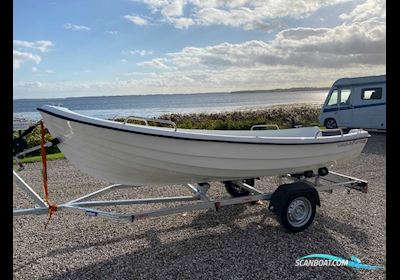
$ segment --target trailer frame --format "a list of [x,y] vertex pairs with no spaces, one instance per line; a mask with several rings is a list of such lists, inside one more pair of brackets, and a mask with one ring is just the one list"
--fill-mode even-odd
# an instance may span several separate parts
[[[158,197],[135,199],[107,200],[90,200],[104,194],[121,189],[138,187],[119,184],[113,184],[64,203],[57,205],[57,211],[64,210],[70,210],[82,212],[89,216],[106,218],[118,220],[123,220],[132,222],[141,219],[156,217],[204,209],[214,209],[218,211],[223,206],[247,203],[259,201],[269,201],[272,199],[274,192],[264,192],[239,180],[230,181],[251,193],[247,196],[218,199],[213,199],[207,196],[207,192],[210,187],[209,183],[190,184],[183,185],[193,194],[188,196]],[[286,179],[293,182],[306,182],[314,187],[317,192],[331,192],[335,189],[342,188],[352,189],[366,193],[368,188],[368,182],[360,179],[335,172],[330,171],[326,176],[315,175],[311,177],[287,175],[277,176],[281,184]],[[13,179],[14,185],[26,193],[32,200],[35,205],[31,208],[13,209],[13,216],[30,215],[43,215],[48,214],[50,209],[49,204],[42,199],[22,178],[14,169],[13,172]],[[187,205],[128,213],[101,210],[97,207],[125,205],[131,205],[174,202],[187,202],[194,201],[196,202]]]

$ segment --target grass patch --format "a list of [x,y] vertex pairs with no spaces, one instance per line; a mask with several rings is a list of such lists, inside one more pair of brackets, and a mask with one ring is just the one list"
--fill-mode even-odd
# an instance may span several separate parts
[[[41,156],[31,156],[33,157],[28,157],[21,159],[20,160],[21,163],[31,163],[41,161]],[[64,154],[60,152],[61,153],[48,154],[46,157],[48,161],[61,159],[66,157],[64,155]],[[13,160],[13,164],[16,164],[16,162],[17,161]]]

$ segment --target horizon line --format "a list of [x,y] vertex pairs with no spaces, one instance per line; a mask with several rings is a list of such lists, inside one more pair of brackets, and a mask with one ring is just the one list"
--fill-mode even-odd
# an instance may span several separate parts
[[276,91],[278,92],[287,91],[292,91],[294,92],[303,90],[307,90],[312,91],[329,89],[330,87],[300,87],[282,88],[266,89],[250,90],[224,91],[220,91],[212,92],[214,91],[206,92],[182,93],[164,93],[134,94],[112,95],[94,95],[84,96],[56,97],[52,97],[40,98],[42,97],[34,98],[13,98],[13,100],[28,100],[51,99],[58,99],[79,98],[83,98],[106,97],[114,97],[137,96],[141,96],[174,95],[179,95],[202,94],[217,94],[226,93],[237,94],[246,93],[244,94],[260,93],[264,92],[268,93]]

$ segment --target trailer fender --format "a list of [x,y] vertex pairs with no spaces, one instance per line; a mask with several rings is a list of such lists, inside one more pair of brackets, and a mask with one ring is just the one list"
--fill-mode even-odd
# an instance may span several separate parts
[[280,185],[274,192],[272,195],[268,209],[275,214],[279,216],[282,210],[288,199],[289,199],[294,195],[300,194],[304,194],[312,199],[314,203],[320,207],[320,200],[318,192],[310,182],[306,181],[302,181],[298,182],[293,183]]

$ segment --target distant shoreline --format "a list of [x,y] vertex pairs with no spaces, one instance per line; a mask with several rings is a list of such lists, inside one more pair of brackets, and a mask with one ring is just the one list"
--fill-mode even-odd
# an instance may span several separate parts
[[75,96],[68,97],[48,98],[17,98],[13,99],[13,101],[18,100],[18,101],[27,100],[48,100],[46,99],[57,100],[75,99],[82,98],[89,98],[110,97],[120,97],[141,96],[158,96],[179,95],[186,95],[207,94],[228,94],[231,92],[200,92],[196,93],[161,93],[141,94],[129,94],[109,95],[103,95]]
[[137,94],[115,95],[102,95],[84,96],[80,96],[48,98],[16,98],[12,100],[24,101],[35,100],[33,101],[50,99],[53,100],[64,100],[68,99],[87,98],[111,97],[117,97],[140,96],[155,96],[178,95],[185,95],[208,94],[220,94],[251,93],[264,93],[277,92],[275,93],[284,92],[312,91],[327,90],[331,87],[296,87],[292,88],[288,88],[284,89],[280,88],[279,89],[257,90],[247,90],[219,92],[209,92],[187,93],[167,93],[159,94],[161,93],[147,94]]
[[308,91],[309,91],[329,90],[331,88],[329,87],[295,87],[293,88],[287,88],[281,89],[283,88],[278,89],[260,90],[247,90],[233,91],[229,92],[233,94],[240,93],[264,93],[277,92],[275,93],[284,92],[289,92]]
[[[172,116],[183,116],[187,117],[192,116],[204,116],[202,117],[211,116],[221,116],[232,114],[249,114],[253,113],[257,114],[272,110],[284,110],[289,113],[298,109],[299,108],[307,108],[307,110],[314,110],[319,111],[323,103],[317,102],[308,102],[301,102],[285,103],[265,105],[256,107],[249,106],[240,108],[236,108],[231,110],[227,110],[208,112],[195,112],[181,113],[177,112],[165,113],[159,115],[158,118],[165,118],[169,119],[171,115]],[[23,117],[19,117],[13,114],[13,127],[18,128],[19,126],[23,127],[27,126],[26,123],[30,125],[36,122],[40,119],[31,119]],[[120,117],[123,118],[122,114]]]

